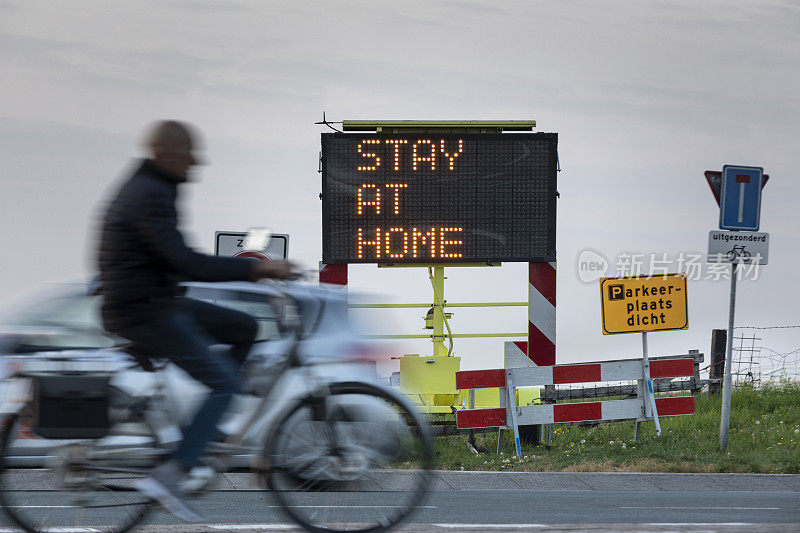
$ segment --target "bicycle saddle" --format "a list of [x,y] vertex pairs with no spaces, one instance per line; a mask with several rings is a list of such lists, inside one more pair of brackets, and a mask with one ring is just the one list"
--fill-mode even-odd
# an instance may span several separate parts
[[167,361],[149,349],[141,345],[134,342],[130,342],[119,346],[121,350],[131,356],[136,363],[146,372],[154,372],[157,370],[157,366],[164,366],[160,363]]

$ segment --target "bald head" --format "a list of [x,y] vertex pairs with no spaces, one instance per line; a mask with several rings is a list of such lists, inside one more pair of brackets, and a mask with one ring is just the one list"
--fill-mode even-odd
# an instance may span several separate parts
[[196,144],[197,135],[191,125],[176,121],[161,121],[151,125],[145,140],[145,144],[153,161],[160,167],[180,177],[185,181],[188,179],[189,168],[199,163],[193,152]]

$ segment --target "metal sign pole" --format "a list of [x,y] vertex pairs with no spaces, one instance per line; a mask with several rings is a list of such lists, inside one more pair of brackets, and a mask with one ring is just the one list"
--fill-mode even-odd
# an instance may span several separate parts
[[433,343],[433,356],[445,356],[450,355],[444,341],[445,337],[444,331],[445,327],[445,313],[444,306],[445,302],[444,297],[445,274],[444,266],[434,266],[432,269],[431,283],[432,283],[434,299],[432,319],[433,333],[432,339]]
[[729,433],[731,404],[732,386],[732,348],[734,340],[733,335],[735,308],[736,286],[736,275],[738,263],[733,261],[731,271],[731,280],[730,299],[725,366],[723,384],[720,431],[720,450],[725,450],[727,446]]
[[650,408],[655,425],[657,436],[661,436],[661,431],[659,418],[655,402],[654,391],[650,374],[650,368],[648,354],[647,332],[642,332],[643,362],[645,384],[647,391],[647,396]]

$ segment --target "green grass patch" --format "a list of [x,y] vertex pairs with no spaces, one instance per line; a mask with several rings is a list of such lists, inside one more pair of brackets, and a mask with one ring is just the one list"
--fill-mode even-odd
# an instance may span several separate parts
[[769,385],[756,388],[750,386],[738,387],[733,392],[729,443],[726,451],[719,451],[719,435],[721,395],[709,396],[705,393],[696,397],[695,415],[661,418],[662,436],[657,438],[653,422],[643,422],[639,442],[634,441],[635,425],[633,421],[601,424],[593,427],[560,424],[552,426],[551,446],[523,444],[522,457],[516,457],[510,432],[506,431],[501,454],[496,453],[497,431],[476,435],[476,442],[492,451],[488,454],[475,455],[468,450],[466,435],[441,437],[437,439],[439,468],[454,470],[529,471],[609,471],[785,473],[800,474],[800,383],[786,382],[779,385]]

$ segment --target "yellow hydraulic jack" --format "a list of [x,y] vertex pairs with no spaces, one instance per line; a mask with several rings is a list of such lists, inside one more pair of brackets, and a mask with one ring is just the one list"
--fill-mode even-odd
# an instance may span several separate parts
[[[420,357],[416,354],[403,356],[400,361],[400,382],[402,389],[418,396],[418,401],[423,404],[426,411],[434,413],[450,413],[450,407],[456,403],[458,392],[455,387],[455,374],[460,368],[460,358],[452,355],[453,344],[452,335],[448,321],[453,315],[445,311],[444,288],[444,265],[423,265],[428,267],[428,272],[433,291],[433,303],[425,315],[425,329],[432,330],[433,355],[429,357]],[[446,337],[449,341],[449,349],[445,344]],[[448,335],[444,335],[446,328]]]

